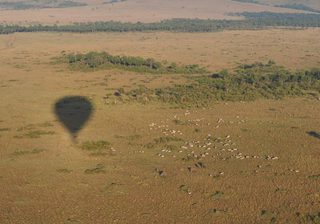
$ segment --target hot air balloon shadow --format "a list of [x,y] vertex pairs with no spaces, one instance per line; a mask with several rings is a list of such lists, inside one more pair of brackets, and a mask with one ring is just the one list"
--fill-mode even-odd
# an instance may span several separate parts
[[77,136],[79,132],[84,126],[90,118],[94,110],[92,103],[85,97],[81,96],[68,96],[60,99],[55,103],[54,107],[54,111],[56,115],[59,120],[69,132],[74,143],[76,143]]

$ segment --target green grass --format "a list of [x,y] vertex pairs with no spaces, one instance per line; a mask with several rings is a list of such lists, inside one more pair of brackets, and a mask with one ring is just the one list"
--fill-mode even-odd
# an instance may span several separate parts
[[113,137],[120,139],[124,139],[130,141],[132,141],[137,140],[142,138],[142,136],[140,135],[132,135],[126,136],[116,135]]
[[57,169],[56,171],[59,173],[70,173],[73,171],[65,168],[61,168],[63,169]]
[[45,123],[41,123],[36,126],[40,127],[53,127],[54,125],[52,123],[48,122],[43,122]]
[[35,128],[35,125],[31,124],[24,126],[17,129],[18,132],[24,131],[31,130]]
[[100,141],[86,141],[82,143],[80,147],[81,147],[81,149],[89,151],[98,151],[102,150],[109,149],[111,145],[109,142],[102,140],[98,140]]
[[80,147],[83,150],[89,152],[89,155],[94,156],[103,156],[112,155],[112,153],[111,149],[112,149],[111,145],[112,144],[107,141],[103,140],[100,140],[96,141],[86,141],[81,144]]
[[103,164],[97,164],[95,167],[87,169],[85,171],[84,170],[85,174],[94,174],[103,173],[107,172],[105,170],[105,168]]
[[308,176],[309,179],[320,180],[320,174],[316,174],[318,175],[312,175]]
[[189,193],[191,192],[188,186],[186,185],[180,185],[179,187],[179,191],[186,193],[190,194]]
[[[180,138],[176,137],[166,136],[165,137],[161,137],[153,139],[153,141],[145,145],[144,147],[149,148],[156,148],[154,147],[164,145],[165,148],[171,150],[175,150],[178,148],[172,143],[179,143],[184,142],[184,140]],[[172,144],[169,144],[170,143]]]
[[179,119],[175,119],[173,120],[174,124],[179,125],[191,125],[194,124],[190,121],[184,121]]
[[12,154],[15,156],[20,156],[27,155],[38,154],[45,151],[45,149],[39,148],[35,148],[31,150],[17,150]]
[[35,129],[37,127],[44,128],[51,127],[55,126],[53,124],[47,121],[48,122],[45,122],[37,124],[29,124],[24,126],[17,129],[17,131],[21,132],[22,131],[29,131]]
[[154,142],[157,144],[159,144],[171,142],[177,142],[184,141],[183,139],[176,137],[168,136],[164,136],[166,137],[161,137],[154,139]]
[[[320,212],[315,212],[317,213],[310,213],[306,214],[301,217],[301,222],[299,223],[306,224],[320,224]],[[300,216],[300,214],[296,214],[299,216]]]
[[224,192],[220,191],[216,191],[210,195],[211,197],[211,198],[215,199],[219,199],[223,197],[224,196]]
[[29,138],[39,138],[44,135],[52,135],[56,132],[50,131],[34,130],[35,131],[31,131],[23,135],[26,137]]

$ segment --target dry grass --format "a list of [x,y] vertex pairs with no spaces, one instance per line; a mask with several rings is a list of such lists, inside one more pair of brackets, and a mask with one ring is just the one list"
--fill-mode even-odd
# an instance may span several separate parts
[[1,10],[0,17],[0,22],[25,24],[36,23],[53,24],[57,23],[61,24],[77,22],[107,21],[111,20],[128,22],[149,22],[160,21],[166,19],[176,18],[229,19],[240,19],[239,17],[227,15],[230,13],[245,12],[243,11],[252,12],[270,11],[275,12],[299,12],[299,11],[268,6],[235,2],[222,0],[200,0],[196,1],[190,0],[179,1],[165,0],[128,0],[120,3],[110,4],[101,4],[106,0],[98,1],[85,1],[90,5],[83,7],[64,8],[29,10]]
[[27,70],[41,62],[49,62],[50,58],[60,55],[61,51],[73,52],[106,51],[115,55],[119,54],[154,58],[158,60],[166,60],[183,64],[199,64],[215,71],[226,68],[233,68],[239,64],[250,63],[257,61],[265,61],[272,59],[279,64],[289,68],[297,69],[314,67],[319,66],[320,60],[320,44],[318,40],[320,33],[320,29],[308,29],[306,30],[275,30],[253,31],[231,31],[215,33],[201,33],[197,34],[177,33],[122,33],[74,34],[50,34],[46,33],[28,34],[14,34],[6,36],[0,36],[1,64],[22,65],[25,67],[20,70]]
[[[191,62],[206,65],[211,69],[232,68],[238,63],[256,61],[271,58],[292,69],[319,66],[319,29],[310,29],[301,31],[286,30],[238,31],[204,34],[141,33],[115,34],[17,34],[0,37],[0,72],[1,118],[0,127],[11,131],[1,131],[0,146],[0,223],[113,223],[268,223],[272,222],[287,223],[297,223],[318,218],[319,205],[319,138],[315,137],[320,131],[319,102],[312,98],[287,99],[279,101],[264,100],[247,103],[241,102],[216,104],[209,108],[200,108],[188,110],[170,108],[160,104],[106,104],[107,95],[122,87],[131,88],[141,85],[152,87],[166,86],[187,81],[182,75],[153,75],[114,70],[91,72],[70,71],[67,67],[50,63],[52,57],[59,55],[62,50],[73,51],[104,50],[114,54],[146,56],[186,64]],[[109,156],[93,156],[72,142],[69,134],[56,118],[52,108],[58,98],[72,95],[83,95],[91,99],[96,111],[78,136],[78,143],[88,141],[84,148],[97,150],[106,148]],[[21,135],[37,130],[56,133],[34,138],[14,138]],[[44,154],[40,151],[31,149],[46,149]],[[107,139],[110,144],[100,140]],[[25,65],[18,69],[16,65]]]

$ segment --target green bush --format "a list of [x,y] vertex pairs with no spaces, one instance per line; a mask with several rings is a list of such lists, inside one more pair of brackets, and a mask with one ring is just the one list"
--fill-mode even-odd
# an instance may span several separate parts
[[320,70],[316,69],[305,71],[292,72],[281,67],[271,61],[265,64],[261,63],[247,64],[239,66],[234,73],[231,74],[225,71],[217,74],[202,76],[190,77],[192,83],[186,84],[182,84],[169,87],[150,89],[143,87],[129,91],[126,94],[130,99],[139,101],[141,99],[146,97],[150,100],[158,101],[172,104],[188,106],[204,106],[215,101],[245,101],[254,100],[259,98],[274,99],[279,99],[288,96],[300,96],[305,95],[311,92],[320,93]]
[[105,52],[89,52],[84,54],[73,54],[75,53],[65,55],[62,57],[62,61],[66,61],[72,68],[81,69],[90,69],[113,68],[117,68],[122,69],[139,72],[158,73],[178,73],[185,74],[200,73],[204,73],[208,71],[198,65],[194,65],[178,66],[174,64],[167,65],[163,63],[159,62],[154,59],[150,58],[145,59],[140,57],[126,56],[114,56],[109,54]]
[[104,150],[110,148],[110,144],[111,145],[109,142],[102,140],[98,140],[100,141],[86,141],[82,143],[80,147],[84,150],[91,151],[95,151]]

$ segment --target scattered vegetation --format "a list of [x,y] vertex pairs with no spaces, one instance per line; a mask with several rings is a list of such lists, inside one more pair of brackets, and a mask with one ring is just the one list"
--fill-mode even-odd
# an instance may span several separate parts
[[319,27],[320,25],[320,14],[294,13],[281,13],[261,12],[247,12],[242,14],[240,14],[246,17],[249,22],[251,26],[256,27],[266,27],[270,26],[274,27],[278,26],[287,27]]
[[219,199],[223,197],[224,196],[224,192],[220,191],[216,191],[211,194],[211,198],[215,199]]
[[137,140],[142,138],[142,136],[137,134],[138,135],[121,136],[123,135],[116,135],[113,137],[120,139],[124,139],[130,141],[132,141]]
[[28,125],[21,127],[16,130],[19,132],[24,131],[31,130],[35,128],[35,125],[33,124],[28,124]]
[[141,57],[125,56],[114,56],[109,54],[105,52],[91,52],[83,54],[73,54],[75,53],[65,55],[59,60],[66,62],[74,69],[90,69],[92,70],[104,68],[116,68],[128,70],[138,72],[161,73],[181,73],[185,74],[198,73],[204,73],[208,71],[198,65],[193,65],[179,66],[174,63],[167,65],[164,63],[159,62],[154,59],[150,58],[145,59]]
[[180,185],[179,188],[180,191],[183,192],[190,194],[191,194],[191,192],[188,186],[186,185]]
[[320,180],[320,174],[315,174],[317,175],[312,175],[308,176],[309,179]]
[[202,162],[198,162],[194,164],[196,168],[206,168],[206,165]]
[[261,210],[261,216],[263,220],[267,223],[273,224],[277,223],[277,214],[275,212],[267,210]]
[[43,122],[45,123],[41,123],[36,126],[40,127],[44,127],[42,128],[49,127],[53,127],[54,125],[52,123],[48,122]]
[[38,154],[45,151],[45,149],[39,148],[35,148],[31,150],[17,150],[12,154],[15,156],[20,156],[34,154]]
[[320,10],[317,10],[303,4],[299,4],[295,3],[294,4],[290,4],[274,5],[277,7],[287,8],[301,10],[307,11],[311,12],[320,13]]
[[316,212],[318,213],[308,213],[304,215],[303,215],[299,213],[295,214],[302,219],[300,223],[307,224],[320,224],[320,212]]
[[184,141],[183,139],[176,137],[168,136],[164,136],[166,137],[161,137],[154,139],[154,143],[159,144],[161,144],[171,142],[175,142]]
[[244,3],[248,3],[259,4],[263,4],[259,2],[260,1],[252,0],[231,0],[234,1]]
[[[320,13],[320,11],[316,9],[310,7],[306,5],[299,3],[289,3],[285,4],[270,4],[275,7],[279,7],[284,8],[293,9],[307,11],[309,12]],[[231,1],[246,3],[250,3],[262,5],[271,5],[269,4],[267,4],[261,1],[255,0],[233,0]]]
[[100,141],[86,141],[81,144],[81,148],[84,150],[92,151],[103,150],[109,148],[111,144],[109,142],[102,140],[98,140]]
[[47,131],[37,130],[33,130],[35,131],[31,131],[23,135],[26,137],[31,138],[39,138],[44,135],[52,135],[55,133],[52,131]]
[[36,9],[47,8],[63,8],[74,7],[85,6],[88,4],[73,1],[69,0],[58,0],[60,1],[54,0],[48,0],[42,1],[33,0],[29,1],[8,1],[0,2],[0,8],[14,10]]
[[118,3],[126,1],[127,0],[109,0],[102,3],[105,4],[111,4]]
[[90,152],[90,155],[95,156],[101,156],[110,155],[112,150],[111,143],[108,142],[103,140],[98,140],[100,141],[87,141],[83,142],[80,146],[80,148],[89,152]]
[[246,12],[237,15],[246,17],[244,20],[213,20],[209,19],[205,20],[199,19],[174,19],[151,23],[140,23],[142,22],[132,23],[128,22],[124,23],[115,21],[83,23],[76,23],[68,25],[40,25],[42,24],[27,26],[7,24],[0,25],[0,34],[7,34],[17,32],[77,32],[81,33],[88,32],[131,32],[154,31],[194,32],[213,32],[225,30],[254,29],[260,29],[271,26],[276,27],[320,27],[320,14],[292,13],[252,12]]
[[261,63],[247,64],[239,66],[233,74],[225,71],[216,74],[201,76],[189,77],[191,83],[175,85],[170,87],[151,89],[145,87],[141,87],[125,92],[122,96],[129,101],[145,102],[146,97],[150,101],[158,101],[183,106],[205,106],[215,101],[249,101],[261,98],[270,99],[280,99],[289,96],[302,96],[311,93],[320,95],[320,69],[315,69],[304,71],[300,71],[292,72],[280,66],[276,65],[272,60],[265,64]]
[[59,173],[70,173],[73,171],[65,168],[61,168],[63,169],[57,169],[56,171]]
[[17,131],[20,132],[26,132],[24,133],[19,135],[13,136],[16,138],[25,138],[23,137],[30,138],[39,138],[44,135],[52,135],[56,133],[53,131],[36,130],[37,127],[42,127],[42,128],[46,127],[50,127],[52,126],[51,123],[49,123],[45,122],[47,123],[37,124],[39,125],[31,124],[18,128]]
[[51,123],[47,121],[47,122],[40,123],[36,124],[29,124],[21,127],[16,130],[19,132],[24,131],[28,131],[36,129],[37,127],[44,128],[51,127],[55,126]]
[[180,138],[176,137],[168,136],[164,136],[166,137],[161,137],[153,139],[153,141],[145,145],[146,148],[153,148],[159,145],[164,145],[164,148],[171,150],[174,150],[178,148],[174,145],[168,143],[176,143],[183,142],[184,140]]
[[186,120],[174,119],[173,122],[174,124],[179,125],[191,125],[194,123],[191,121]]
[[103,173],[107,172],[105,170],[105,168],[103,164],[98,164],[93,168],[87,169],[85,170],[85,174],[94,174]]

